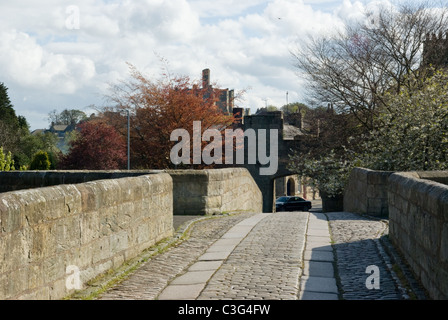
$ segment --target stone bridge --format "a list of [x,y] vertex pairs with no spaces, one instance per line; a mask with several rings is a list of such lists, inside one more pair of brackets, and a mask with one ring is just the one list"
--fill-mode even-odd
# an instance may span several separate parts
[[114,269],[129,261],[158,242],[173,236],[173,214],[209,215],[226,212],[262,212],[262,194],[249,173],[244,167],[213,170],[135,171],[104,171],[100,172],[86,171],[54,171],[0,172],[0,299],[61,299],[77,289],[77,283],[68,281],[77,276],[84,283],[109,270]]
[[[0,299],[61,299],[76,291],[80,282],[84,283],[110,270],[116,269],[138,258],[140,254],[160,241],[173,238],[173,214],[210,214],[238,211],[265,218],[266,223],[249,235],[259,238],[246,242],[265,252],[265,245],[259,246],[261,239],[276,253],[282,253],[278,259],[262,259],[270,263],[280,263],[282,257],[290,258],[294,253],[286,243],[297,244],[298,239],[307,239],[306,247],[310,255],[308,270],[305,263],[305,272],[310,272],[304,288],[311,290],[312,266],[318,263],[333,266],[333,260],[318,261],[324,248],[329,252],[338,251],[338,270],[346,273],[347,267],[361,263],[362,284],[365,284],[365,251],[352,255],[354,249],[362,244],[371,245],[372,241],[352,241],[352,235],[364,235],[369,231],[351,222],[355,213],[361,213],[358,219],[372,222],[389,227],[388,237],[404,257],[415,274],[433,299],[447,299],[448,295],[448,172],[413,172],[405,173],[375,172],[363,169],[353,170],[345,195],[345,210],[353,213],[320,214],[313,222],[323,222],[315,230],[301,218],[309,216],[295,213],[261,214],[262,195],[251,174],[244,168],[205,170],[94,172],[0,172],[0,295]],[[227,242],[236,236],[245,237],[240,228],[226,238]],[[337,243],[330,244],[328,221],[332,227],[332,235]],[[251,254],[242,241],[239,253]],[[292,283],[297,290],[297,274],[301,271],[296,268]],[[379,262],[378,251],[374,247],[374,264]],[[293,221],[308,227],[295,230]],[[283,270],[281,266],[271,266],[270,271]],[[325,227],[325,244],[321,242],[323,227]],[[367,215],[379,215],[381,219],[369,219]],[[284,283],[283,273],[274,279]],[[319,238],[314,249],[312,240],[313,236]],[[352,254],[348,260],[343,258],[343,252]],[[384,231],[374,231],[373,240]],[[332,270],[327,280],[335,281]],[[250,262],[250,258],[242,256],[241,261]],[[247,231],[247,223],[243,222],[242,228]],[[263,284],[272,285],[269,281],[262,280]],[[304,229],[312,232],[304,236]],[[259,276],[266,276],[263,268]],[[239,269],[230,265],[230,271]],[[242,268],[244,274],[253,274]],[[353,284],[347,282],[348,288],[353,288]],[[382,279],[381,288],[386,287]],[[354,277],[350,270],[349,279]],[[350,243],[343,242],[346,237]],[[260,267],[252,263],[251,267]]]

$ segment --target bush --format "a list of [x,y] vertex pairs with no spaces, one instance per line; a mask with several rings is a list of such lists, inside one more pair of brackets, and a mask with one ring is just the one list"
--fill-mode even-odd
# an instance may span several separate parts
[[5,155],[3,151],[3,147],[0,147],[0,171],[6,171],[15,170],[14,164],[14,160],[12,159],[12,155],[10,151],[8,152],[6,156]]
[[29,168],[31,170],[49,170],[51,165],[49,158],[48,153],[43,151],[39,151],[34,155]]
[[332,149],[328,154],[316,158],[309,155],[302,155],[296,152],[290,156],[290,160],[288,168],[292,171],[304,177],[307,177],[311,186],[318,189],[320,193],[324,194],[330,198],[335,198],[342,195],[351,170],[354,166],[354,162],[337,156]]

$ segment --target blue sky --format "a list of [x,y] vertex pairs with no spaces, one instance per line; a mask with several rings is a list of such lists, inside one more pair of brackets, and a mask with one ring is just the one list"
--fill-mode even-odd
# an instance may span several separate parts
[[200,80],[202,69],[209,68],[211,72],[211,79],[222,87],[247,91],[244,101],[239,102],[240,106],[255,111],[267,103],[281,107],[286,101],[286,91],[289,102],[304,101],[303,83],[296,74],[290,52],[308,35],[328,32],[341,25],[343,19],[359,18],[363,9],[370,2],[351,0],[275,0],[271,1],[251,0],[100,0],[43,0],[38,2],[29,0],[0,2],[0,79],[9,89],[9,94],[17,113],[26,117],[32,130],[49,126],[47,118],[50,111],[71,108],[92,112],[90,105],[104,106],[110,83],[115,83],[128,77],[127,61],[133,64],[140,70],[151,77],[159,77],[162,66],[160,57],[166,59],[171,73],[189,76]]

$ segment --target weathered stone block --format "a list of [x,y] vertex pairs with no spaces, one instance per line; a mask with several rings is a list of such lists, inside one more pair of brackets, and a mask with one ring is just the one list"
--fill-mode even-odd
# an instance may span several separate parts
[[440,247],[440,260],[448,266],[448,222],[445,222],[442,227]]
[[112,254],[116,254],[118,252],[125,250],[128,246],[128,233],[125,231],[121,231],[115,233],[110,236],[110,249]]
[[20,269],[16,269],[14,273],[9,274],[4,280],[2,286],[5,297],[11,297],[16,298],[19,294],[27,289],[28,283],[28,268],[21,268]]
[[60,298],[58,297],[63,297],[71,293],[66,287],[66,277],[63,277],[65,278],[55,280],[52,285],[48,289],[49,300],[56,300]]
[[436,273],[436,278],[438,281],[438,286],[440,290],[440,295],[437,299],[446,300],[448,299],[448,270],[445,268],[439,268],[438,271],[437,275]]
[[83,214],[79,217],[81,225],[81,245],[87,244],[99,238],[100,236],[100,232],[101,226],[100,221],[99,212],[95,211],[91,211]]
[[29,238],[29,242],[25,245],[24,250],[26,251],[25,254],[27,254],[29,262],[33,262],[38,261],[45,257],[54,253],[56,249],[54,246],[56,244],[51,241],[50,232],[50,224],[40,224],[34,226],[27,230],[31,233]]
[[44,281],[46,283],[51,283],[58,279],[64,277],[66,272],[66,263],[64,254],[56,254],[58,255],[53,255],[42,261],[42,265],[43,269]]
[[[45,221],[53,221],[62,217],[66,215],[69,209],[65,201],[65,194],[63,186],[56,186],[58,187],[44,188],[38,190],[42,190],[42,194],[45,199],[47,209],[46,212]],[[72,192],[74,189],[69,189],[71,190],[66,192]]]
[[[75,185],[61,185],[63,186],[58,186],[57,189],[60,190],[63,195],[64,199],[64,211],[65,215],[76,215],[82,213],[82,198],[81,194]],[[45,190],[49,190],[52,188],[45,188]]]
[[103,237],[92,243],[93,255],[93,261],[92,259],[93,264],[97,264],[98,262],[106,259],[111,256],[111,252],[110,248],[109,237]]
[[7,233],[17,231],[23,227],[26,221],[21,211],[21,206],[19,201],[17,197],[14,193],[7,193],[5,194],[0,194],[0,213],[1,233]]
[[448,191],[446,192],[444,192],[437,200],[439,204],[439,215],[443,221],[448,221]]
[[219,196],[211,196],[205,197],[204,196],[205,204],[208,208],[221,208],[222,204],[222,196],[221,196],[217,195]]
[[136,226],[137,230],[136,244],[140,244],[145,243],[152,240],[153,238],[152,234],[153,235],[158,234],[150,224],[144,223],[146,224],[141,224]]
[[11,237],[10,237],[5,259],[10,267],[10,271],[18,268],[21,266],[26,265],[29,261],[30,252],[32,243],[31,241],[32,235],[31,231],[26,229],[21,229],[11,234]]
[[81,194],[82,212],[84,213],[92,211],[96,211],[99,209],[99,205],[97,203],[97,197],[95,194],[96,191],[93,184],[81,184],[77,186],[77,188]]

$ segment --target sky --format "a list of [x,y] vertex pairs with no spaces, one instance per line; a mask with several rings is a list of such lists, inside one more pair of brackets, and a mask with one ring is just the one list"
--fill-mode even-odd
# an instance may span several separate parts
[[291,53],[310,35],[317,35],[329,32],[341,26],[345,19],[360,19],[365,8],[381,1],[357,0],[175,0],[43,0],[39,1],[25,0],[6,1],[0,0],[0,81],[6,85],[10,99],[18,115],[25,116],[32,130],[49,127],[48,115],[52,110],[79,109],[89,115],[93,112],[92,105],[99,107],[108,105],[107,96],[112,85],[129,78],[128,62],[150,78],[158,79],[164,69],[172,74],[189,76],[194,80],[201,80],[202,69],[210,69],[212,82],[223,88],[234,89],[236,93],[245,90],[244,99],[236,103],[239,107],[250,108],[253,113],[259,108],[269,105],[280,107],[288,102],[305,102],[306,98],[303,81],[297,73]]

